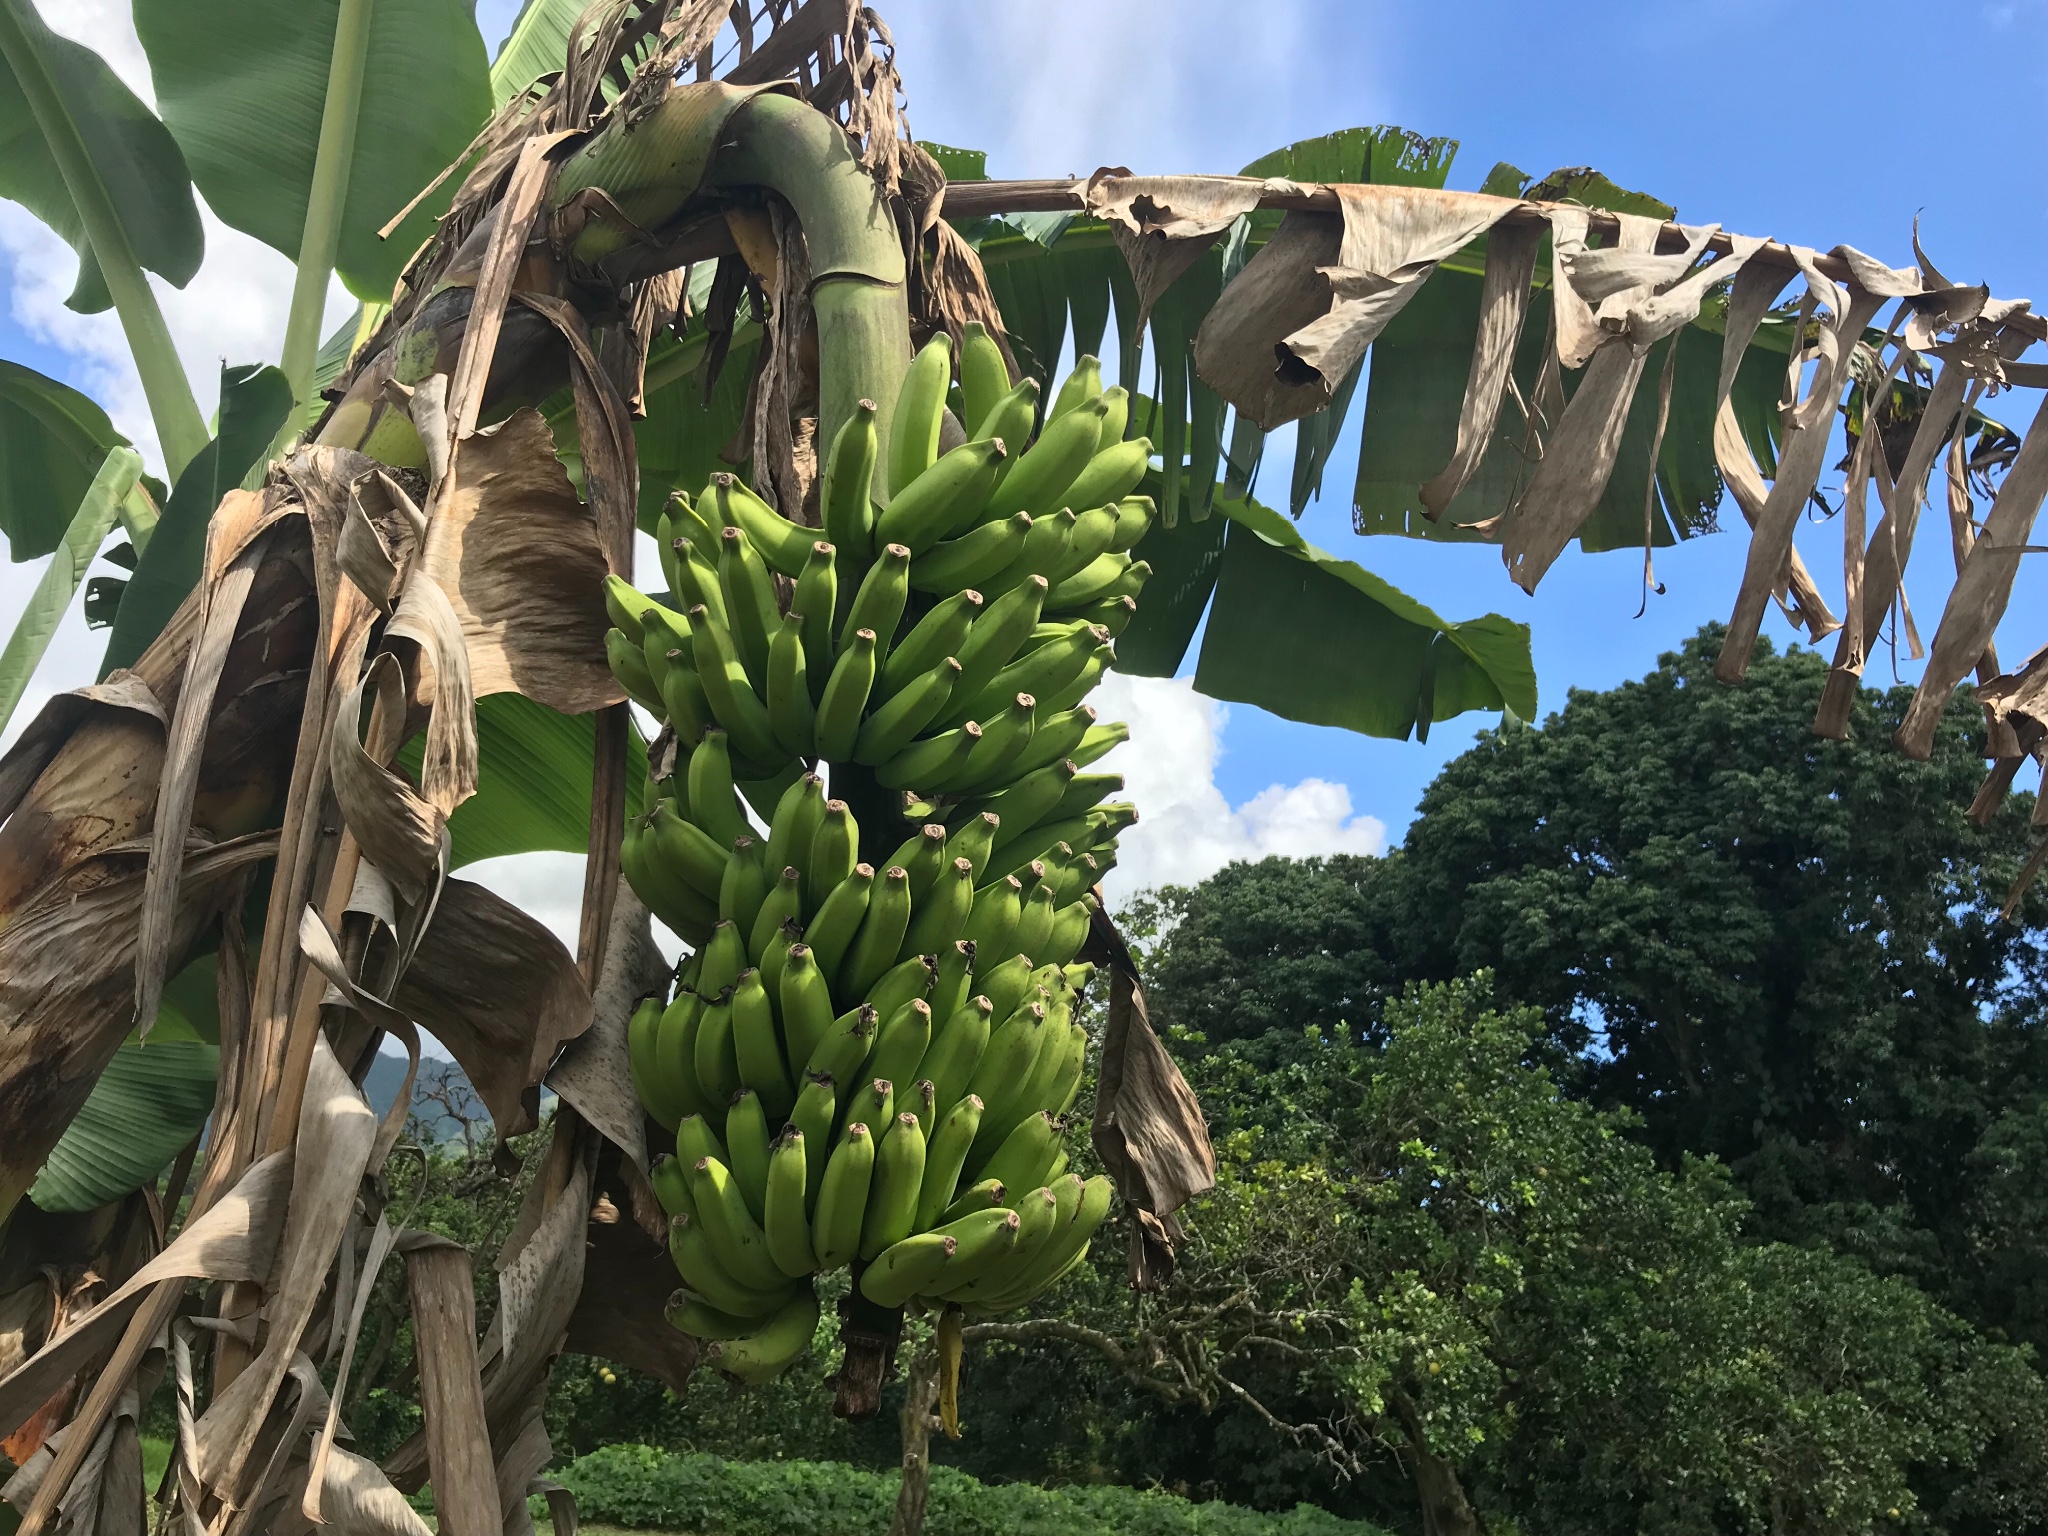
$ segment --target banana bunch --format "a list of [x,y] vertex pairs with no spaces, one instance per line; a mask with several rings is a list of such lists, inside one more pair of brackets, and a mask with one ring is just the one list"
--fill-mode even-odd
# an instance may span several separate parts
[[[1085,705],[1150,570],[1128,553],[1151,523],[1152,503],[1135,496],[1151,445],[1124,438],[1128,401],[1086,357],[1061,387],[1033,444],[1037,383],[1010,386],[998,347],[971,326],[960,359],[959,400],[974,437],[943,456],[937,450],[953,368],[944,335],[917,355],[896,404],[887,463],[870,403],[836,435],[823,473],[820,530],[788,522],[727,473],[668,507],[659,534],[674,608],[611,579],[610,664],[628,694],[672,727],[676,756],[625,837],[623,869],[648,906],[693,947],[671,997],[646,1000],[630,1030],[634,1083],[651,1116],[676,1133],[676,1154],[655,1171],[684,1285],[670,1316],[743,1381],[770,1377],[807,1348],[819,1314],[811,1277],[849,1264],[861,1293],[883,1308],[921,1299],[993,1315],[1026,1303],[1079,1263],[1109,1208],[1110,1183],[1067,1173],[1059,1126],[1082,1086],[1088,1038],[1073,1013],[1093,968],[1078,962],[1121,831],[1137,819],[1117,775],[1083,771],[1128,736]],[[869,858],[849,799],[830,794],[825,775],[894,793],[909,837],[870,828]]]

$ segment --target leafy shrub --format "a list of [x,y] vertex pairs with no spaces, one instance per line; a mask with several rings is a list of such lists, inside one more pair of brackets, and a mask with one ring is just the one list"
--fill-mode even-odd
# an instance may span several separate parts
[[[574,1493],[583,1520],[704,1536],[871,1536],[888,1528],[898,1489],[897,1475],[863,1471],[835,1463],[788,1461],[741,1462],[703,1454],[676,1455],[639,1444],[604,1447],[549,1474]],[[987,1484],[951,1468],[933,1467],[926,1525],[933,1536],[1383,1536],[1376,1528],[1305,1505],[1272,1515],[1222,1503],[1193,1503],[1164,1492],[1107,1486],[1047,1489],[1028,1484]]]

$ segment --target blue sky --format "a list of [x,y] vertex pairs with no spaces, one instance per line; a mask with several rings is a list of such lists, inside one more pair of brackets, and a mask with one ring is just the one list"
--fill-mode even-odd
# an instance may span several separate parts
[[[885,0],[918,137],[987,149],[995,176],[1055,176],[1120,163],[1141,172],[1230,171],[1284,142],[1349,126],[1390,122],[1463,142],[1451,185],[1473,186],[1502,158],[1534,173],[1585,163],[1677,205],[1681,218],[1823,247],[1845,241],[1902,264],[1916,213],[1930,254],[1952,275],[2009,295],[2048,294],[2040,253],[2048,214],[2041,135],[2014,130],[2036,111],[2048,65],[2048,3],[1792,4],[1777,0],[1696,0],[1695,4],[1425,4],[1404,0]],[[1430,775],[1469,741],[1479,716],[1442,724],[1426,746],[1288,724],[1241,705],[1220,713],[1158,686],[1116,696],[1151,739],[1132,786],[1154,792],[1204,753],[1214,782],[1157,827],[1227,827],[1206,852],[1156,866],[1162,877],[1182,878],[1233,852],[1374,846],[1376,823],[1397,839]],[[1543,708],[1557,708],[1570,687],[1605,687],[1637,674],[1704,621],[1725,616],[1740,575],[1746,536],[1732,532],[1660,552],[1656,572],[1667,588],[1640,619],[1640,555],[1567,553],[1532,599],[1508,583],[1495,550],[1353,536],[1347,504],[1356,433],[1334,458],[1327,497],[1303,521],[1310,538],[1379,572],[1454,619],[1496,610],[1532,625]],[[96,391],[142,436],[110,326],[52,312],[70,282],[70,261],[0,204],[0,352]],[[282,260],[215,226],[206,284],[166,300],[194,375],[269,354],[282,325]],[[120,0],[41,0],[52,24],[98,41],[118,68],[146,85]],[[1945,539],[1927,537],[1907,580],[1929,636],[1949,583]],[[37,693],[78,682],[97,652],[73,617]],[[2041,642],[2025,621],[2040,609],[2038,579],[2026,571],[2001,643],[2009,664]],[[1800,534],[1806,559],[1839,608],[1840,545],[1833,527],[1814,525]],[[478,20],[494,44],[518,6],[485,0]],[[0,568],[0,613],[13,608],[33,572]],[[1869,675],[1889,678],[1882,652]]]

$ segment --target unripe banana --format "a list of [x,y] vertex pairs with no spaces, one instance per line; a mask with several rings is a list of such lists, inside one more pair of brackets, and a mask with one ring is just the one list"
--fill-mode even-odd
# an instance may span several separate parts
[[1055,587],[1069,576],[1083,569],[1107,551],[1116,529],[1116,510],[1114,506],[1096,505],[1077,512],[1076,523],[1056,565],[1044,574]]
[[[735,1059],[741,1082],[758,1096],[766,1116],[780,1123],[794,1104],[795,1091],[775,1021],[774,1010],[759,971],[749,969],[740,976],[731,1003]],[[761,1139],[765,1158],[766,1124],[764,1120]]]
[[951,338],[940,331],[917,353],[904,377],[891,418],[888,451],[888,489],[891,497],[900,493],[918,477],[931,468],[937,458],[941,424],[951,373]]
[[665,1308],[665,1317],[671,1325],[695,1338],[706,1341],[736,1339],[759,1331],[762,1325],[760,1318],[743,1318],[719,1310],[684,1288],[672,1294]]
[[946,851],[950,859],[966,858],[973,867],[977,883],[984,876],[1000,824],[1000,818],[987,812],[980,812],[968,818],[951,834]]
[[760,765],[780,761],[767,711],[734,647],[732,636],[723,626],[712,623],[708,608],[700,604],[689,611],[696,668],[713,715],[731,734],[731,743],[742,755]]
[[808,1172],[804,1131],[793,1124],[785,1128],[771,1145],[764,1185],[762,1226],[772,1262],[787,1276],[796,1280],[810,1274],[815,1264],[807,1202]]
[[1020,751],[1011,766],[1011,778],[1020,778],[1059,759],[1076,756],[1094,725],[1097,712],[1086,704],[1058,713],[1039,711],[1036,718],[1036,728],[1027,746]]
[[1047,1095],[1049,1111],[1060,1117],[1067,1116],[1078,1096],[1085,1072],[1088,1040],[1086,1027],[1076,1022],[1068,1025],[1069,1045]]
[[1009,566],[979,584],[986,597],[993,600],[1031,578],[1044,578],[1049,585],[1053,575],[1065,564],[1079,518],[1071,509],[1062,508],[1035,517],[1024,544]]
[[915,1074],[924,1058],[932,1037],[932,1017],[929,1005],[921,998],[914,998],[885,1015],[864,1070],[877,1079],[913,1085],[917,1080]]
[[1099,454],[1123,440],[1129,424],[1129,392],[1119,384],[1104,390],[1102,395],[1105,411],[1096,449]]
[[752,832],[736,793],[726,731],[710,729],[690,756],[686,775],[690,820],[703,829],[720,848],[730,850],[740,838]]
[[863,564],[872,553],[873,497],[880,450],[875,402],[863,399],[833,439],[821,488],[820,505],[825,535],[845,558]]
[[913,560],[909,583],[915,590],[944,595],[966,588],[979,588],[984,581],[1006,570],[1024,549],[1033,522],[1028,514],[1019,513],[984,523],[961,536],[936,544]]
[[796,578],[803,569],[817,531],[783,517],[729,472],[714,473],[707,489],[706,503],[715,518],[722,519],[725,526],[740,529],[765,561],[786,576]]
[[780,870],[775,883],[766,894],[750,930],[746,947],[749,958],[757,964],[762,960],[783,924],[790,921],[801,922],[803,885],[800,872],[791,865]]
[[[988,1046],[969,1081],[968,1091],[983,1099],[984,1109],[979,1146],[969,1165],[977,1164],[1021,1117],[1021,1092],[1047,1036],[1046,1009],[1035,1001],[1018,1009],[991,1034]],[[980,1168],[975,1177],[997,1176],[1014,1189],[1032,1189],[1044,1167],[1042,1163],[1033,1167],[1029,1183],[1013,1168]]]
[[896,961],[912,915],[907,873],[900,866],[889,868],[872,888],[866,913],[840,972],[839,996],[864,997]]
[[1122,775],[1113,773],[1079,773],[1069,784],[1059,802],[1049,814],[1052,819],[1065,819],[1083,815],[1108,796],[1122,790],[1125,782]]
[[970,589],[954,593],[933,606],[889,652],[877,680],[874,695],[878,701],[893,698],[948,656],[953,656],[964,642],[984,602],[980,593]]
[[1021,456],[990,499],[987,515],[994,519],[1025,511],[1035,517],[1069,505],[1065,493],[1093,458],[1108,408],[1097,398],[1078,405],[1046,426],[1035,444]]
[[955,860],[952,868],[916,907],[905,942],[905,954],[940,955],[962,936],[975,897],[972,861],[963,858]]
[[682,600],[679,591],[680,583],[679,570],[682,558],[681,551],[687,549],[680,530],[671,517],[668,505],[658,514],[652,535],[656,543],[658,560],[671,604],[689,605]]
[[1118,596],[1103,601],[1086,605],[1077,611],[1077,615],[1096,627],[1106,630],[1113,640],[1126,630],[1136,614],[1138,605],[1134,597]]
[[1132,563],[1129,554],[1108,551],[1097,554],[1087,563],[1063,578],[1049,593],[1046,606],[1050,612],[1067,612],[1111,599],[1119,595],[1117,588]]
[[963,424],[974,435],[981,422],[993,412],[1011,388],[1008,368],[1001,347],[980,322],[968,322],[963,331],[958,368],[963,410]]
[[673,493],[667,505],[671,534],[681,538],[707,562],[715,564],[717,553],[717,529],[709,518],[685,492],[679,490]]
[[826,894],[823,902],[807,927],[805,935],[821,974],[829,981],[838,976],[871,902],[874,876],[872,866],[858,863],[849,877]]
[[700,1090],[708,1103],[707,1114],[722,1114],[742,1085],[738,1070],[732,1025],[730,993],[705,1002],[694,1031],[692,1067]]
[[1084,659],[1081,669],[1064,684],[1047,688],[1041,695],[1041,705],[1049,710],[1061,711],[1076,706],[1093,688],[1114,659],[1114,652],[1106,632],[1098,629],[1092,631],[1099,641]]
[[993,858],[1002,858],[1005,849],[1046,820],[1065,794],[1077,771],[1070,759],[1064,759],[1025,777],[990,801],[985,809],[1000,817],[1002,824],[996,836]]
[[1031,577],[1012,588],[982,612],[958,654],[963,673],[955,685],[952,706],[940,716],[946,725],[968,718],[984,719],[980,706],[984,697],[990,698],[992,710],[1008,703],[1016,693],[1034,691],[1024,685],[997,693],[994,686],[1036,628],[1048,588],[1042,577]]
[[744,533],[735,527],[721,530],[720,584],[724,593],[737,654],[756,694],[765,688],[769,633],[777,620],[778,612],[772,579],[764,562]]
[[1016,1258],[1021,1219],[1015,1210],[991,1207],[953,1220],[934,1230],[941,1236],[953,1237],[958,1247],[935,1285],[940,1294],[1010,1267]]
[[982,740],[956,773],[936,787],[947,793],[960,794],[1005,785],[1022,776],[1014,764],[1028,751],[1036,732],[1036,699],[1029,693],[1020,693],[983,725]]
[[947,839],[946,830],[942,823],[928,822],[896,849],[887,860],[885,866],[902,866],[906,871],[914,904],[921,903],[945,865],[944,851]]
[[1112,722],[1107,724],[1092,726],[1072,752],[1068,754],[1078,766],[1086,767],[1129,739],[1129,725],[1124,722]]
[[758,967],[763,988],[770,999],[778,998],[782,978],[789,950],[802,938],[802,926],[794,920],[785,920],[765,950]]
[[1005,474],[1017,464],[1020,447],[1030,441],[1036,424],[1041,387],[1037,379],[1027,375],[1012,388],[969,430],[975,438],[998,437],[1011,447],[1011,456],[1006,465]]
[[1099,359],[1092,355],[1084,355],[1076,359],[1076,365],[1063,382],[1047,415],[1048,425],[1058,421],[1077,407],[1100,398],[1103,392]]
[[661,605],[618,576],[607,573],[603,586],[603,601],[613,626],[620,630],[628,641],[636,645],[644,644],[643,614]]
[[913,1084],[907,1103],[908,1111],[916,1118],[921,1132],[928,1140],[935,1126],[936,1112],[936,1087],[929,1079],[921,1079]]
[[989,1304],[990,1310],[1009,1310],[1036,1298],[1074,1269],[1085,1256],[1090,1242],[1108,1215],[1113,1187],[1107,1176],[1098,1175],[1084,1182],[1077,1211],[1056,1235],[1023,1270],[1014,1289],[1007,1290]]
[[686,616],[690,606],[705,605],[718,624],[730,628],[730,619],[717,569],[719,546],[716,535],[706,530],[702,549],[683,541],[675,545],[674,582],[672,593],[677,610]]
[[851,642],[842,647],[817,713],[816,732],[816,753],[831,761],[844,761],[851,756],[875,673],[875,632],[864,627],[854,632]]
[[878,1019],[884,1023],[899,1009],[912,1000],[926,998],[931,988],[934,972],[933,960],[925,956],[911,956],[890,968],[870,990],[865,1001],[877,1010]]
[[926,1232],[904,1238],[882,1253],[862,1272],[860,1288],[863,1295],[880,1307],[898,1307],[936,1282],[958,1250],[957,1239]]
[[867,1004],[862,1004],[838,1016],[814,1050],[806,1066],[808,1076],[829,1078],[836,1086],[855,1084],[869,1054],[879,1023],[875,1010]]
[[669,1253],[688,1289],[716,1309],[740,1317],[766,1317],[783,1305],[791,1289],[786,1282],[766,1292],[741,1282],[724,1267],[714,1249],[701,1219],[679,1214],[671,1219],[669,1230]]
[[[805,1166],[804,1209],[808,1218],[814,1211],[833,1137],[836,1120],[836,1085],[830,1075],[808,1074],[790,1118],[789,1130],[804,1136],[806,1151]],[[807,1251],[806,1263],[814,1263],[814,1254]]]
[[815,738],[815,706],[809,681],[806,642],[808,620],[794,609],[777,624],[770,639],[766,689],[766,705],[772,733],[779,748],[790,757],[807,757],[813,750]]
[[761,1384],[781,1374],[808,1349],[814,1336],[820,1309],[816,1294],[807,1286],[781,1306],[765,1326],[747,1337],[711,1343],[706,1355],[716,1368],[746,1384]]
[[802,1070],[809,1062],[819,1042],[831,1026],[834,1017],[829,985],[816,961],[810,945],[796,942],[788,950],[777,992],[787,1059],[793,1067]]
[[796,580],[790,613],[802,616],[805,671],[815,705],[830,674],[835,654],[834,637],[837,615],[837,584],[836,547],[830,543],[820,539],[812,543],[803,570]]
[[807,773],[794,782],[781,796],[770,819],[770,833],[766,853],[766,867],[773,875],[790,866],[801,871],[808,867],[812,839],[823,818],[827,797],[823,778],[814,773]]
[[857,1085],[851,1098],[841,1111],[842,1126],[859,1123],[874,1127],[887,1127],[895,1116],[893,1081],[870,1077]]
[[941,1026],[959,1008],[965,1006],[971,986],[976,949],[971,941],[959,940],[941,949],[933,989],[929,998],[934,1013],[935,1029]]
[[704,1004],[695,994],[684,992],[662,1013],[654,1042],[653,1065],[654,1096],[648,1102],[649,1109],[663,1126],[676,1127],[687,1116],[709,1112],[714,1104],[698,1083],[694,1066],[694,1048]]
[[766,1114],[759,1095],[749,1087],[736,1095],[726,1115],[724,1139],[730,1155],[729,1168],[749,1212],[757,1222],[762,1219],[769,1166],[770,1141]]
[[842,649],[849,643],[849,637],[862,628],[873,631],[876,637],[877,667],[885,659],[908,601],[909,589],[910,551],[903,544],[887,543],[864,577],[839,627],[839,642]]
[[655,1101],[657,1096],[655,1053],[661,1017],[665,1009],[658,995],[641,999],[630,1017],[628,1027],[628,1054],[630,1074],[638,1099],[665,1124],[672,1125],[676,1116],[673,1112],[665,1118],[657,1110]]
[[993,438],[967,442],[953,449],[898,492],[876,520],[876,537],[906,547],[909,553],[919,553],[951,534],[976,525],[998,480],[1006,453],[1003,439]]
[[649,1182],[666,1215],[695,1214],[695,1202],[689,1191],[687,1175],[681,1162],[674,1155],[662,1154],[655,1158],[649,1168]]
[[1138,560],[1129,565],[1112,590],[1112,595],[1128,595],[1134,598],[1139,596],[1152,574],[1152,567],[1148,561]]
[[970,718],[984,719],[1019,693],[1029,693],[1047,714],[1063,711],[1080,701],[1056,702],[1070,683],[1085,672],[1090,659],[1103,640],[1094,630],[1083,630],[1025,653],[999,669],[978,693],[971,693],[962,701],[965,684],[955,687],[954,704],[947,713],[951,717],[966,708]]
[[1149,496],[1125,496],[1119,500],[1117,508],[1117,531],[1109,547],[1112,551],[1125,552],[1135,547],[1149,529],[1156,514],[1156,505]]
[[976,946],[978,955],[988,957],[986,964],[992,967],[1003,957],[1018,953],[1013,938],[1021,914],[1024,889],[1016,877],[1004,876],[992,882],[977,893],[962,935]]
[[974,1213],[1000,1209],[1007,1211],[1007,1192],[999,1180],[987,1179],[971,1185],[939,1214],[940,1229]]
[[767,891],[766,875],[762,845],[750,835],[735,838],[719,893],[718,914],[720,920],[731,921],[736,930],[750,934]]
[[748,964],[748,954],[744,939],[735,925],[721,921],[714,928],[701,954],[697,989],[708,1000],[728,991]]
[[1064,964],[1072,961],[1086,942],[1093,913],[1100,906],[1092,895],[1084,894],[1080,898],[1059,908],[1048,936],[1042,947],[1046,958]]
[[824,816],[812,840],[808,864],[804,878],[805,906],[814,916],[826,896],[851,876],[857,861],[858,827],[845,801],[833,798],[827,802]]
[[629,698],[659,718],[665,718],[665,707],[657,685],[648,668],[641,648],[620,630],[614,628],[607,631],[605,639],[607,658],[612,674]]
[[679,650],[668,659],[672,663],[664,670],[659,686],[668,721],[683,745],[694,745],[713,724],[715,719],[700,677],[693,663],[686,664]]
[[[1086,466],[1067,488],[1064,500],[1077,510],[1100,508],[1118,503],[1141,483],[1147,471],[1152,450],[1150,439],[1139,437],[1120,442],[1094,453]],[[1106,535],[1101,548],[1109,548],[1110,538]],[[1113,511],[1110,515],[1113,530],[1115,515]]]
[[828,1272],[852,1261],[858,1254],[862,1226],[874,1168],[875,1146],[866,1123],[851,1123],[832,1152],[821,1183],[812,1224],[813,1245],[818,1271]]
[[943,1117],[928,1143],[924,1174],[915,1211],[914,1230],[928,1231],[939,1223],[942,1214],[951,1203],[967,1156],[978,1132],[983,1107],[979,1099],[969,1095],[957,1101]]
[[961,675],[960,663],[949,656],[882,704],[863,723],[854,744],[853,761],[876,767],[897,757],[944,708]]
[[985,968],[978,978],[977,992],[989,1000],[992,1011],[992,1028],[1008,1020],[1014,1011],[1031,999],[1034,986],[1032,961],[1028,958],[1013,952],[1004,956],[998,964]]
[[1057,1113],[1068,1092],[1067,1069],[1073,1046],[1071,1006],[1063,1005],[1048,1017],[1045,1036],[1031,1072],[1020,1088],[1011,1113],[1017,1120],[1033,1112]]
[[720,1264],[740,1284],[771,1293],[785,1289],[787,1280],[768,1255],[765,1235],[749,1210],[728,1165],[715,1157],[700,1158],[691,1171],[692,1190],[698,1204],[703,1229]]
[[1041,962],[1049,957],[1046,952],[1054,924],[1056,892],[1051,886],[1041,883],[1028,893],[1011,940],[1017,950]]
[[894,1115],[888,1131],[876,1149],[876,1161],[860,1237],[859,1256],[869,1261],[912,1233],[926,1162],[926,1143],[914,1113],[904,1112]]
[[876,770],[876,780],[886,788],[904,790],[925,782],[939,782],[963,763],[982,735],[980,725],[971,721],[960,727],[913,743]]
[[[1059,1129],[1049,1114],[1033,1111],[1012,1127],[978,1169],[975,1178],[996,1178],[1012,1191],[1031,1191],[1043,1189],[1045,1173],[1061,1150]],[[977,1145],[985,1145],[990,1139],[991,1114],[985,1110]],[[969,1154],[971,1167],[977,1154]]]
[[730,854],[697,825],[678,816],[666,801],[657,801],[651,814],[643,820],[643,836],[648,839],[645,855],[654,863],[680,876],[703,902],[715,909]]

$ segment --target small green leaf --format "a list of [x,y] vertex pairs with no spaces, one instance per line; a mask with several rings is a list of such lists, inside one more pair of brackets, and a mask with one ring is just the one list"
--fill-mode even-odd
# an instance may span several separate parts
[[[136,261],[181,289],[197,271],[204,253],[204,238],[190,178],[177,141],[94,51],[50,31],[26,0],[9,3],[10,18],[47,77],[114,209]],[[82,313],[104,311],[112,302],[76,206],[11,61],[0,55],[0,196],[22,203],[80,253],[80,270],[67,306]]]
[[[221,218],[295,260],[300,255],[339,11],[338,0],[135,0],[134,15],[162,110],[208,203]],[[492,110],[489,65],[470,5],[461,0],[376,0],[335,269],[359,299],[386,301],[400,272],[448,205],[457,179],[451,178],[385,241],[377,230],[465,150]]]
[[949,182],[979,181],[988,179],[986,151],[960,148],[919,140],[918,145],[937,162]]
[[221,371],[220,434],[192,460],[179,480],[122,599],[100,675],[133,664],[196,585],[202,567],[206,526],[224,493],[237,487],[265,453],[292,408],[292,391],[283,374],[275,367],[246,365]]
[[129,1042],[118,1048],[81,1110],[51,1152],[29,1193],[32,1201],[46,1212],[74,1212],[94,1209],[154,1180],[205,1124],[214,1104],[219,1052],[216,1047],[194,1040],[155,1039]]
[[70,517],[100,471],[109,451],[128,442],[113,426],[103,409],[87,396],[32,369],[0,359],[0,532],[8,541],[11,558],[18,563],[48,554],[62,542]]
[[565,67],[569,34],[588,0],[526,0],[490,65],[490,88],[495,105],[501,106],[544,75],[557,73]]

